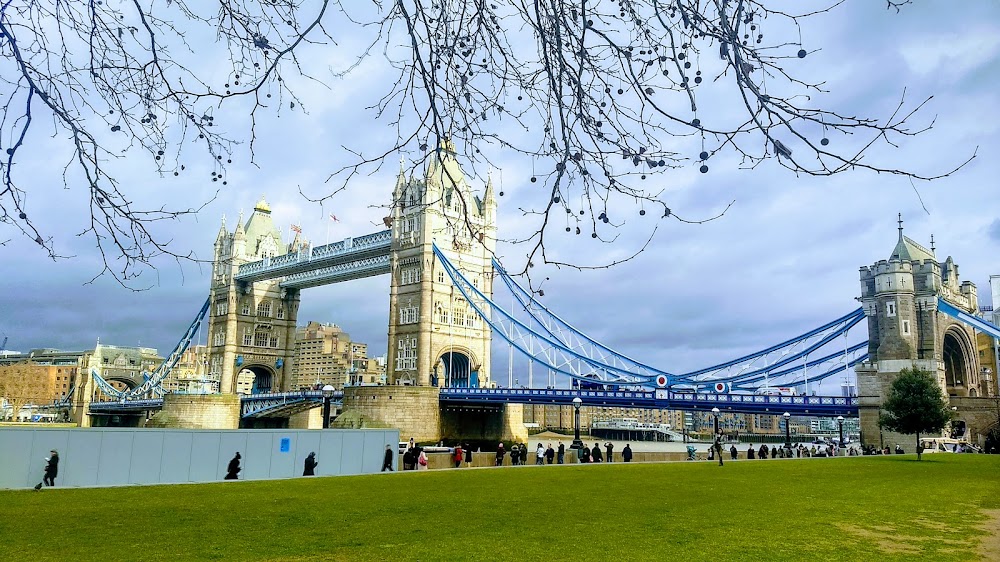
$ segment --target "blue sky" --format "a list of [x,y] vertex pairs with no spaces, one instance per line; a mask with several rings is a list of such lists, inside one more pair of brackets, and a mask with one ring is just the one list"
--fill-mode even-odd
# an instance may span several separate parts
[[[935,96],[918,119],[937,119],[933,129],[920,137],[899,139],[899,149],[877,148],[869,157],[917,172],[934,173],[959,163],[978,149],[978,157],[951,177],[913,187],[904,177],[857,172],[826,178],[797,177],[770,160],[753,170],[741,170],[732,155],[713,160],[710,174],[700,174],[694,165],[656,178],[671,209],[688,219],[713,216],[735,201],[723,218],[701,225],[685,225],[622,205],[620,215],[627,219],[613,245],[574,236],[552,238],[551,254],[579,264],[602,264],[636,250],[659,223],[653,242],[638,258],[614,268],[582,271],[540,265],[531,271],[535,285],[545,279],[545,304],[581,329],[614,348],[667,370],[683,371],[720,362],[782,341],[855,309],[859,292],[858,268],[888,257],[896,241],[896,214],[903,213],[906,234],[926,246],[933,233],[940,261],[953,255],[962,277],[979,285],[981,304],[989,304],[988,275],[999,273],[1000,225],[997,182],[1000,172],[1000,7],[997,3],[930,1],[908,6],[899,15],[870,0],[856,0],[802,25],[809,58],[788,63],[805,78],[825,80],[829,94],[818,95],[817,103],[851,114],[886,117],[905,89],[909,101]],[[102,270],[91,241],[74,235],[84,228],[86,207],[78,192],[63,189],[61,173],[69,154],[62,138],[40,130],[32,140],[33,154],[18,165],[32,177],[31,212],[55,239],[57,252],[74,257],[52,261],[31,242],[1,231],[3,272],[0,276],[0,337],[9,336],[8,348],[25,351],[39,346],[82,350],[95,342],[171,349],[208,294],[208,266],[162,260],[156,272],[145,277],[150,289],[133,293],[104,276],[87,283]],[[306,201],[299,191],[316,197],[331,189],[327,176],[352,158],[346,147],[371,152],[394,139],[394,129],[363,109],[381,94],[391,74],[377,57],[363,64],[349,80],[324,79],[329,87],[301,79],[294,84],[308,113],[285,111],[259,116],[255,165],[250,163],[246,145],[237,148],[227,172],[227,187],[196,216],[156,226],[179,249],[209,260],[222,215],[231,228],[241,210],[249,213],[262,194],[270,202],[277,225],[299,224],[315,243],[366,233],[380,229],[398,166],[395,158],[373,174],[359,177],[322,206]],[[385,348],[388,312],[388,278],[382,277],[304,291],[299,319],[338,323],[376,354]],[[184,176],[159,178],[147,156],[132,153],[112,165],[124,187],[142,201],[171,201],[194,206],[210,199],[219,185],[210,181],[211,168],[193,158]],[[494,180],[505,193],[499,204],[500,236],[509,239],[524,237],[538,226],[519,209],[541,204],[530,183],[530,163],[496,151]],[[348,33],[337,49],[314,49],[309,59],[317,70],[345,67],[345,53],[362,43]],[[235,104],[216,113],[217,124],[237,137],[247,133],[246,108]],[[510,270],[523,268],[527,247],[502,243],[498,250]],[[707,97],[701,106],[725,113],[727,99]],[[325,219],[330,212],[342,219],[336,224]],[[481,190],[485,177],[471,182]]]

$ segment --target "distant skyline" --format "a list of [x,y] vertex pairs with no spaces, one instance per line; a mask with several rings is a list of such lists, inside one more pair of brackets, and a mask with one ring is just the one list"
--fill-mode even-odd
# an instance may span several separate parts
[[[975,160],[950,178],[912,184],[902,177],[850,172],[827,178],[796,177],[770,159],[753,170],[742,170],[735,155],[720,157],[707,175],[690,166],[656,177],[673,211],[689,219],[713,217],[734,202],[722,218],[699,225],[683,224],[624,207],[615,210],[618,238],[612,245],[562,232],[561,223],[551,235],[550,255],[582,265],[600,265],[632,254],[659,225],[647,249],[635,259],[609,269],[581,270],[538,264],[531,270],[533,286],[543,285],[545,305],[607,346],[667,370],[681,372],[727,360],[778,343],[854,310],[860,290],[858,268],[888,258],[897,240],[897,212],[903,215],[905,235],[928,247],[933,234],[939,262],[952,255],[962,278],[978,285],[980,304],[990,304],[988,275],[1000,273],[1000,208],[997,184],[1000,166],[1000,3],[970,3],[956,11],[953,3],[940,0],[905,6],[899,15],[874,2],[852,1],[824,16],[803,23],[803,36],[818,49],[795,69],[825,80],[829,94],[816,93],[817,103],[851,114],[887,117],[905,90],[910,103],[934,95],[918,124],[936,118],[933,129],[917,137],[893,138],[899,150],[876,149],[869,157],[922,173],[944,170],[977,152]],[[231,231],[242,209],[248,216],[258,198],[265,196],[287,243],[293,223],[316,245],[379,230],[397,175],[398,155],[375,173],[354,178],[350,188],[321,205],[305,201],[299,190],[314,197],[332,188],[325,182],[330,173],[351,160],[344,146],[372,154],[394,130],[364,109],[378,96],[388,71],[373,62],[370,70],[349,81],[332,81],[332,90],[300,79],[295,86],[308,113],[258,114],[255,164],[250,163],[246,145],[236,150],[225,188],[210,180],[208,167],[189,165],[187,175],[156,177],[150,163],[137,156],[108,164],[136,198],[167,197],[197,206],[221,187],[223,191],[197,215],[155,225],[177,247],[208,261],[223,215]],[[24,352],[33,348],[86,349],[97,343],[153,347],[163,354],[171,349],[208,295],[210,265],[164,260],[155,274],[143,277],[150,289],[135,293],[98,274],[102,268],[91,241],[74,236],[84,228],[82,195],[62,189],[62,165],[70,156],[62,139],[32,138],[36,158],[21,163],[35,178],[30,211],[46,229],[58,235],[56,251],[71,258],[52,261],[30,241],[0,232],[0,259],[0,341],[9,336],[7,348]],[[385,276],[303,291],[299,324],[312,320],[338,324],[375,357],[385,352],[388,315],[388,280]],[[497,151],[492,179],[505,194],[499,201],[500,258],[511,272],[523,268],[527,248],[506,242],[532,232],[538,224],[520,209],[539,205],[525,164]],[[216,122],[237,136],[245,129],[245,110],[235,105],[217,112]],[[487,170],[479,168],[470,185],[481,194]],[[727,100],[704,100],[702,105],[725,104]],[[494,378],[507,377],[494,365]]]

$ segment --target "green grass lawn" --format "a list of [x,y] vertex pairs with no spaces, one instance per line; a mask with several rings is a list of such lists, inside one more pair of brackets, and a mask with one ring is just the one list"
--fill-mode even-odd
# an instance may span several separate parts
[[986,509],[1000,515],[1000,456],[933,454],[918,463],[913,456],[727,462],[723,468],[711,463],[625,464],[448,470],[366,476],[169,486],[0,492],[0,551],[4,560],[342,560],[591,559],[630,560],[978,560],[1000,555],[983,541],[987,525],[996,533],[1000,518],[989,521]]

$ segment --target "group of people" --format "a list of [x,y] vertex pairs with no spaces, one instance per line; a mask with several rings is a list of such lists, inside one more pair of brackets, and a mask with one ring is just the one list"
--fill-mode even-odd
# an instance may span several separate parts
[[[555,449],[550,442],[546,448],[542,443],[538,443],[533,456],[535,461],[535,465],[552,464],[564,464],[565,460],[565,445],[561,443]],[[509,452],[511,466],[528,465],[529,449],[527,444],[520,444],[514,443]],[[505,457],[509,454],[501,441],[498,446],[495,456],[495,466],[503,466]]]
[[[582,463],[614,462],[614,443],[608,442],[604,444],[606,455],[602,454],[600,443],[595,443],[593,449],[586,445],[578,450],[578,460]],[[623,462],[632,462],[633,454],[630,444],[626,444],[621,453]]]
[[[411,438],[403,455],[403,471],[416,470],[426,470],[428,467],[428,460],[423,448],[416,444],[413,438]],[[383,471],[386,469],[384,462]],[[389,459],[389,453],[385,456]]]

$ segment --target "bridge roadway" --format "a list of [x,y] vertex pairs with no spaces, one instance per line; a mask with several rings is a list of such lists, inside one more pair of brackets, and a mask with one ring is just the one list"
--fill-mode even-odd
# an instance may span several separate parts
[[[519,403],[536,404],[572,405],[575,397],[580,396],[584,406],[597,406],[698,411],[708,411],[717,406],[722,412],[767,415],[780,415],[786,412],[797,416],[858,417],[858,399],[832,396],[768,396],[743,394],[686,393],[663,390],[645,391],[590,391],[545,389],[441,388],[440,401],[442,405]],[[322,405],[322,391],[298,391],[285,393],[266,393],[241,396],[241,414],[243,418],[284,417]],[[89,411],[93,414],[133,414],[162,408],[163,399],[92,402]],[[340,403],[344,393],[338,391],[331,400]]]

